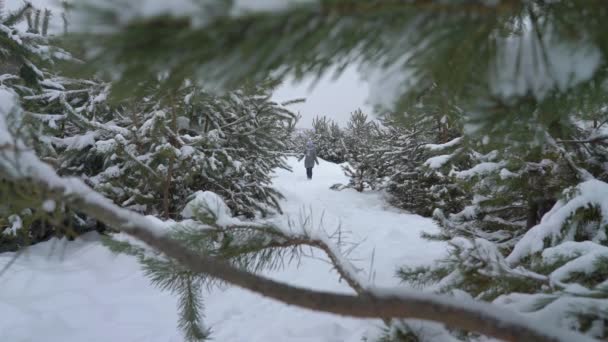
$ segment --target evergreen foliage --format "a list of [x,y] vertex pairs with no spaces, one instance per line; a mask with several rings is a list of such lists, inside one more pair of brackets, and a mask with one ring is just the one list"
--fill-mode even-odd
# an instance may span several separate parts
[[[186,203],[188,196],[198,190],[211,190],[224,195],[234,214],[250,217],[281,211],[277,200],[282,196],[270,186],[270,175],[274,168],[287,168],[283,158],[287,141],[297,119],[286,107],[270,100],[270,93],[278,83],[271,81],[255,84],[244,84],[238,89],[222,95],[215,94],[188,83],[177,90],[167,93],[152,85],[140,96],[123,97],[122,101],[108,102],[114,92],[111,84],[97,78],[86,79],[67,77],[57,64],[80,64],[63,49],[51,46],[47,33],[51,12],[36,10],[27,3],[20,11],[6,15],[3,22],[15,23],[30,18],[26,33],[15,27],[3,24],[0,39],[7,42],[2,51],[3,60],[1,82],[19,95],[25,114],[19,128],[22,138],[26,134],[40,157],[53,166],[60,174],[81,177],[91,186],[121,205],[143,213],[175,218],[176,211]],[[17,212],[10,210],[3,214],[3,249],[13,250],[58,235],[74,236],[87,231],[105,229],[98,224],[73,213],[73,219],[32,224],[33,220],[40,221],[27,206]],[[36,226],[44,227],[41,232],[34,232]],[[17,226],[25,228],[22,233]]]
[[344,130],[333,120],[325,116],[313,118],[312,125],[312,129],[306,129],[295,132],[292,136],[290,142],[292,153],[301,154],[309,140],[313,142],[317,152],[317,156],[322,159],[334,163],[340,164],[346,161],[346,153],[347,148],[344,143]]
[[[366,189],[385,190],[390,203],[398,207],[426,216],[431,216],[435,208],[452,211],[460,211],[470,199],[465,190],[466,186],[453,175],[451,171],[468,167],[474,154],[462,136],[463,132],[457,121],[459,117],[457,112],[444,112],[445,108],[437,109],[419,99],[412,108],[402,115],[386,115],[381,121],[372,121],[360,110],[353,112],[347,126],[343,131],[343,139],[347,164],[343,167],[349,179],[349,185],[335,185],[334,189],[353,188],[360,192]],[[428,99],[430,95],[424,99],[432,104]]]
[[[283,158],[287,138],[295,116],[282,106],[269,100],[269,85],[247,86],[221,96],[213,95],[196,86],[187,86],[174,94],[164,95],[156,89],[151,89],[147,97],[125,100],[118,110],[111,112],[108,122],[91,110],[84,112],[93,120],[103,120],[94,124],[95,130],[89,125],[74,126],[69,136],[53,140],[55,145],[64,147],[62,169],[72,174],[84,175],[91,186],[128,208],[144,213],[173,217],[189,195],[198,190],[211,190],[225,196],[234,213],[251,217],[258,213],[267,214],[273,211],[281,211],[278,202],[280,194],[270,187],[270,172],[276,168],[286,168]],[[85,110],[81,107],[67,110],[74,113]],[[75,149],[69,144],[76,139],[80,142]],[[92,165],[90,169],[83,170],[82,165]]]
[[384,115],[384,125],[387,129],[387,140],[384,144],[386,148],[382,155],[380,164],[385,168],[390,170],[386,186],[389,202],[396,206],[424,216],[430,216],[436,208],[451,211],[459,211],[468,200],[465,189],[452,175],[451,171],[469,167],[471,153],[462,126],[462,111],[456,106],[448,102],[445,93],[436,85],[431,85],[423,95],[413,101],[404,101],[400,105],[408,108],[400,115],[388,113]]
[[[46,111],[52,105],[41,99],[42,94],[54,92],[62,87],[55,73],[55,65],[59,62],[73,60],[65,50],[52,45],[46,31],[40,27],[48,27],[51,12],[46,12],[44,18],[27,22],[27,32],[20,31],[16,26],[36,11],[30,3],[25,3],[22,7],[13,12],[4,13],[0,19],[0,87],[8,89],[18,97],[25,112],[22,119],[20,114],[10,118],[11,129],[39,153],[48,156],[50,152],[45,140],[50,134],[59,132],[59,123],[63,121],[64,115],[48,115]],[[81,232],[86,224],[86,218],[72,212],[67,208],[58,205],[53,201],[44,201],[44,195],[39,190],[27,187],[25,183],[15,183],[3,179],[0,188],[0,251],[15,251],[31,244],[48,239],[54,236],[67,236],[71,238]],[[41,125],[44,121],[49,125]]]
[[361,192],[367,189],[376,189],[382,181],[383,174],[386,170],[378,164],[379,145],[381,141],[381,129],[376,122],[369,120],[367,116],[360,109],[352,113],[345,130],[345,137],[344,141],[347,148],[346,158],[347,164],[343,166],[344,172],[349,178],[349,184],[346,186]]
[[[128,8],[126,18],[136,18],[141,12],[123,0],[101,7],[93,1],[85,1],[86,14],[95,25],[85,28],[84,41],[96,51],[93,66],[112,69],[121,66],[120,80],[123,85],[133,85],[156,73],[142,73],[141,70],[167,70],[175,76],[166,80],[167,85],[189,74],[203,75],[225,86],[238,86],[243,79],[261,80],[269,75],[294,75],[299,78],[309,74],[321,75],[337,65],[343,70],[343,66],[353,62],[386,67],[396,78],[394,100],[415,99],[435,82],[467,112],[485,111],[484,115],[527,117],[529,112],[511,110],[531,102],[538,102],[555,110],[554,115],[569,114],[567,109],[556,105],[554,96],[579,86],[600,85],[605,79],[602,57],[608,48],[608,40],[601,34],[606,16],[602,1],[566,0],[557,2],[508,0],[495,4],[480,0],[468,1],[383,1],[323,0],[300,3],[290,2],[276,10],[263,9],[238,13],[238,3],[227,1],[200,4],[200,9],[172,16],[158,16],[144,13],[142,20],[122,26],[118,13]],[[192,52],[197,58],[189,58],[189,53],[177,57],[175,53],[195,38],[199,42]],[[97,30],[100,26],[121,29],[110,33]],[[285,39],[269,39],[279,31]],[[576,68],[587,61],[590,68]],[[131,46],[145,46],[147,49],[132,49]],[[580,34],[571,35],[574,26]],[[174,61],[169,68],[163,61]]]
[[[599,165],[606,160],[606,145],[593,138],[602,135],[601,119],[574,112],[569,117],[547,125],[526,122],[501,135],[483,136],[469,142],[470,168],[451,170],[452,177],[460,180],[465,188],[473,194],[472,201],[461,211],[448,214],[441,210],[435,210],[434,216],[441,228],[441,234],[427,238],[448,240],[451,248],[448,256],[436,265],[416,269],[404,268],[399,271],[399,277],[418,286],[430,286],[439,292],[471,297],[501,304],[537,317],[551,317],[553,322],[601,339],[608,337],[605,327],[608,320],[605,312],[597,309],[608,304],[605,288],[606,276],[602,262],[608,242],[606,231],[606,188],[606,168]],[[592,113],[603,113],[602,106],[598,106]]]

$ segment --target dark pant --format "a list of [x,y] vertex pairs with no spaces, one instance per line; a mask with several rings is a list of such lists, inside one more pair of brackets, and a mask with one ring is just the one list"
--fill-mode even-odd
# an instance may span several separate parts
[[308,179],[312,179],[312,169],[313,169],[311,166],[310,168],[306,168],[307,177]]

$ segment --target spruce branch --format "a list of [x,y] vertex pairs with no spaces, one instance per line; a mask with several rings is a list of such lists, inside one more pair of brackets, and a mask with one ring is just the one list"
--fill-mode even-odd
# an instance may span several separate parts
[[[73,118],[75,123],[79,124],[83,128],[87,128],[98,129],[127,137],[131,135],[130,131],[124,128],[114,125],[108,125],[94,121],[89,120],[76,111],[72,106],[66,99],[67,92],[62,92],[59,96],[59,102],[64,106],[65,110],[67,116]],[[81,90],[82,92],[86,92],[88,90]]]
[[561,140],[557,140],[558,143],[565,144],[571,143],[572,144],[598,144],[598,143],[602,144],[606,143],[606,140],[608,140],[608,134],[599,134],[586,139],[581,139]]
[[178,309],[180,313],[179,327],[186,332],[185,337],[187,341],[204,341],[210,338],[210,331],[200,325],[203,308],[203,301],[201,292],[202,290],[199,282],[194,279],[189,275],[184,278],[179,295],[178,304]]
[[[340,241],[336,244],[332,243],[332,237],[328,236],[322,237],[318,234],[325,235],[318,231],[315,236],[308,232],[297,233],[292,230],[287,233],[283,230],[272,226],[268,227],[250,225],[252,226],[237,226],[215,227],[216,230],[228,233],[232,231],[241,230],[246,230],[258,233],[265,238],[266,242],[256,248],[257,250],[269,248],[297,248],[303,246],[313,247],[324,252],[339,275],[356,293],[361,294],[365,293],[367,286],[357,273],[357,268],[341,253],[339,245]],[[334,234],[343,234],[340,230]],[[245,240],[249,244],[251,237]]]
[[596,178],[589,171],[578,165],[572,158],[567,150],[563,146],[559,145],[553,137],[549,133],[545,133],[546,140],[548,144],[555,148],[562,156],[572,170],[577,176],[577,177],[583,181],[591,180]]
[[209,280],[207,277],[198,275],[186,269],[180,264],[163,257],[156,252],[152,254],[143,247],[135,245],[125,240],[104,236],[102,239],[103,244],[115,253],[124,253],[130,255],[135,256],[143,266],[143,271],[151,280],[152,284],[158,287],[162,290],[168,290],[178,296],[178,316],[179,314],[178,326],[184,334],[185,340],[189,342],[199,342],[209,340],[211,331],[203,326],[203,308],[202,288]]

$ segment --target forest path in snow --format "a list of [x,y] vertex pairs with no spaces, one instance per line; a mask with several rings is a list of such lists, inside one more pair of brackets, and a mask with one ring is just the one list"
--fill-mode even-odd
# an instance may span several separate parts
[[[183,340],[177,326],[176,297],[153,287],[134,258],[124,255],[114,255],[99,243],[97,235],[91,234],[71,243],[55,240],[33,246],[20,256],[0,278],[0,341],[140,341],[163,342]],[[341,227],[347,240],[357,245],[349,257],[376,286],[389,287],[400,284],[394,273],[399,265],[415,266],[429,263],[445,254],[445,244],[423,240],[420,235],[423,231],[436,232],[437,228],[431,220],[386,206],[379,192],[359,193],[353,190],[332,191],[328,188],[335,183],[346,183],[347,179],[338,165],[322,161],[314,170],[313,181],[306,180],[304,166],[293,158],[288,159],[294,171],[277,170],[273,183],[286,198],[280,202],[285,215],[273,219],[280,223],[290,220],[296,224],[308,217],[316,230],[321,224],[328,234]],[[285,305],[236,288],[229,287],[205,293],[205,324],[211,328],[213,341],[224,342],[292,341],[297,342],[360,342],[363,335],[376,333],[383,324],[378,320],[360,320],[309,311]],[[322,251],[312,250],[299,264],[293,263],[280,270],[265,272],[266,276],[298,286],[336,292],[353,293],[344,281],[340,281]],[[0,269],[13,260],[14,253],[0,254]]]
[[[286,197],[281,203],[284,214],[281,220],[291,220],[297,227],[298,223],[308,220],[314,230],[321,227],[330,234],[340,227],[345,239],[356,246],[349,258],[374,285],[385,287],[401,286],[395,274],[400,265],[418,266],[431,263],[445,254],[446,247],[444,243],[427,241],[421,238],[421,232],[437,232],[438,228],[431,220],[390,207],[378,192],[367,192],[359,193],[351,189],[337,191],[329,189],[332,184],[349,182],[339,165],[320,160],[320,165],[314,167],[312,180],[307,180],[304,166],[294,158],[289,158],[288,162],[293,171],[277,170],[273,184]],[[381,321],[364,321],[308,311],[284,305],[235,288],[215,293],[207,300],[208,321],[214,329],[217,341],[244,342],[281,341],[360,342],[363,335],[377,331],[382,325]],[[332,268],[323,252],[319,250],[311,250],[313,258],[303,258],[300,265],[291,265],[279,271],[265,273],[270,277],[291,284],[314,289],[348,293],[354,293]],[[243,324],[243,328],[235,328]]]

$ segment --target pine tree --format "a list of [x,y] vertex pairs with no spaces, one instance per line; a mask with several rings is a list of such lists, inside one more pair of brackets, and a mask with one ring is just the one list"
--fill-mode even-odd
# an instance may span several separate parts
[[347,165],[343,166],[344,172],[349,178],[349,183],[347,186],[361,192],[367,189],[376,189],[382,181],[384,170],[378,162],[379,145],[382,140],[382,130],[376,122],[369,120],[367,115],[360,110],[352,112],[345,131],[344,138],[345,147],[347,145],[346,155]]
[[435,85],[431,85],[422,96],[402,105],[408,107],[402,114],[388,113],[384,115],[383,125],[388,128],[387,141],[382,144],[386,146],[381,156],[382,164],[389,176],[386,183],[389,202],[396,206],[424,216],[431,216],[436,208],[449,211],[460,211],[469,200],[464,187],[451,175],[451,171],[469,167],[473,155],[462,128],[462,112],[454,105],[449,103],[445,94]]
[[[21,97],[27,116],[23,122],[30,131],[33,143],[42,159],[51,164],[62,174],[82,177],[92,187],[128,208],[145,213],[174,218],[190,194],[198,190],[212,190],[225,196],[235,214],[251,217],[281,210],[278,201],[280,194],[270,186],[270,173],[277,167],[288,167],[284,162],[285,142],[295,123],[295,116],[282,105],[270,101],[270,92],[277,84],[269,82],[255,86],[244,86],[223,96],[212,95],[199,87],[187,86],[170,95],[155,87],[147,89],[143,96],[125,97],[109,103],[114,93],[110,84],[96,79],[80,79],[62,76],[54,66],[54,58],[76,63],[67,52],[58,48],[40,49],[37,44],[45,44],[50,12],[45,11],[43,17],[31,20],[27,35],[18,37],[20,31],[7,28],[3,30],[16,51],[6,50],[7,65],[19,75],[4,74],[3,83],[12,87]],[[99,229],[98,223],[89,221],[84,217],[74,215],[75,221],[70,220],[68,232],[71,236],[94,229]],[[19,215],[7,214],[4,226],[10,232],[17,231],[15,220],[24,221]],[[47,227],[40,238],[30,238],[29,244],[52,236],[56,230],[63,231],[61,223],[54,228]],[[27,4],[19,13],[24,18],[37,12]],[[18,248],[11,232],[9,236],[11,249]],[[18,23],[12,14],[6,19]],[[36,66],[32,61],[39,61],[44,68]],[[18,226],[33,226],[27,222]],[[32,232],[22,233],[29,237]]]
[[[85,176],[90,185],[122,205],[139,212],[173,218],[184,204],[189,195],[199,190],[213,191],[226,197],[228,204],[235,214],[253,217],[257,212],[265,215],[273,211],[281,211],[278,202],[280,194],[270,186],[270,174],[274,168],[287,168],[283,158],[294,115],[283,107],[269,100],[269,86],[245,86],[222,96],[213,95],[195,86],[185,87],[175,94],[164,95],[157,89],[151,89],[148,97],[124,100],[121,107],[105,118],[84,107],[68,108],[69,112],[85,112],[98,128],[93,130],[91,125],[75,125],[70,135],[54,140],[56,146],[64,148],[61,170],[67,173]],[[76,139],[81,142],[76,149],[68,144]],[[82,165],[96,165],[83,171]]]
[[[306,139],[312,140],[315,145],[318,157],[324,160],[335,163],[340,164],[345,161],[345,152],[343,132],[339,125],[333,120],[325,116],[322,117],[315,117],[312,122],[313,129],[305,135]],[[303,149],[306,144],[302,144],[300,148]]]
[[[46,101],[47,95],[51,97],[65,90],[62,84],[62,79],[56,75],[56,65],[60,62],[73,61],[71,55],[64,50],[52,44],[47,31],[50,12],[46,11],[44,17],[36,21],[30,20],[32,13],[40,13],[29,2],[14,12],[4,13],[0,20],[0,86],[10,89],[20,100],[20,104],[25,111],[25,117],[13,122],[13,129],[50,163],[54,160],[50,157],[54,152],[48,141],[49,137],[59,133],[65,117],[62,113],[54,113],[56,101]],[[39,198],[40,193],[17,182],[4,182],[0,194],[0,251],[17,250],[30,244],[45,240],[54,236],[73,236],[83,222],[82,217],[66,208],[58,207],[54,201],[44,201]],[[27,32],[22,32],[16,25],[27,19]]]
[[566,120],[544,122],[532,117],[517,130],[478,138],[472,165],[468,169],[452,171],[452,176],[459,178],[474,196],[472,202],[459,212],[447,214],[440,210],[435,211],[434,216],[441,228],[441,234],[429,238],[447,240],[451,247],[449,255],[435,266],[415,269],[405,268],[400,270],[400,277],[417,285],[432,284],[436,291],[491,301],[537,317],[552,317],[555,324],[567,324],[568,327],[602,339],[608,336],[604,328],[608,320],[608,313],[598,308],[608,303],[605,278],[606,223],[607,211],[603,209],[605,192],[606,169],[600,165],[607,157],[606,145],[593,138],[602,137],[598,122],[605,106],[601,105],[592,110],[593,115],[574,113]]

